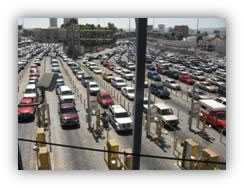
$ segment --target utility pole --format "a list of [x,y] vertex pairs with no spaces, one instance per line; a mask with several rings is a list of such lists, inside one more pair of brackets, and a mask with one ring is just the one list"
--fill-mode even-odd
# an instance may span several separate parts
[[151,118],[151,88],[150,90],[151,84],[149,80],[148,85],[148,100],[147,111],[147,115],[146,134],[147,138],[150,138],[150,132]]
[[88,116],[87,117],[88,125],[88,129],[91,130],[91,114],[90,99],[90,87],[88,82],[87,89],[87,112]]
[[194,52],[195,52],[195,58],[197,56],[197,52],[198,42],[198,31],[199,27],[198,29],[199,25],[199,18],[197,18],[197,25],[196,38],[196,44]]
[[133,143],[133,151],[136,155],[137,156],[133,156],[133,170],[139,170],[140,168],[140,158],[139,154],[141,153],[141,144],[142,128],[143,110],[142,112],[143,107],[144,91],[145,67],[146,44],[147,40],[147,18],[136,18],[136,57],[137,55],[136,62],[136,83],[135,90],[136,88],[135,97],[135,101],[134,118],[134,122]]

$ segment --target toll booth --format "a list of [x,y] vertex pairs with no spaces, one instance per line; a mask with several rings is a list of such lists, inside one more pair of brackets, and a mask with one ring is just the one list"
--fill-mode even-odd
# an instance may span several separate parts
[[[183,150],[183,159],[192,159],[196,160],[199,159],[200,155],[200,149],[199,144],[192,139],[190,138],[189,138],[185,140],[183,144],[184,149]],[[182,161],[182,166],[184,169],[191,170],[197,169],[198,164],[197,162],[189,161]]]
[[[218,162],[219,160],[219,155],[214,152],[214,151],[209,148],[206,148],[202,150],[201,155],[201,160],[207,161],[211,161]],[[219,168],[217,164],[209,163],[200,163],[199,165],[199,169],[204,170],[214,170]]]
[[123,166],[119,157],[118,153],[111,153],[114,152],[119,152],[119,146],[115,140],[113,139],[109,139],[111,140],[108,140],[107,144],[104,149],[108,151],[112,151],[110,152],[105,152],[104,155],[104,159],[107,165],[110,170],[121,170]]

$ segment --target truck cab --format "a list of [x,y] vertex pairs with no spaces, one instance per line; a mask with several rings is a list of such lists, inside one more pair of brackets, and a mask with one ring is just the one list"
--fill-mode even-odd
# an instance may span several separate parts
[[226,106],[223,104],[212,99],[202,99],[204,100],[199,100],[201,109],[200,114],[200,120],[208,124],[209,124],[218,130],[223,130],[223,128],[225,132],[226,128]]

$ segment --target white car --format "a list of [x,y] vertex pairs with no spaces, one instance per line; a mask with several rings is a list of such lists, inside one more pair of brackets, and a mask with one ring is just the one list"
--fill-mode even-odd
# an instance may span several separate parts
[[113,71],[118,74],[121,74],[122,72],[122,71],[120,67],[116,67],[116,69],[115,67]]
[[119,77],[112,77],[111,81],[111,85],[116,88],[118,89],[122,89],[121,88],[126,86],[126,84],[125,80]]
[[127,80],[133,80],[134,74],[130,71],[127,69],[122,69],[121,76]]
[[151,114],[153,114],[154,118],[154,120],[158,120],[164,124],[164,125],[169,127],[170,128],[176,128],[178,126],[179,120],[177,116],[175,115],[174,114],[173,109],[166,105],[167,104],[161,103],[157,103],[153,105],[152,109]]
[[121,89],[121,93],[130,100],[134,100],[135,96],[135,89],[132,87],[128,86],[126,87],[122,87]]
[[97,66],[91,70],[96,74],[102,74],[102,69]]
[[109,107],[108,112],[108,118],[110,123],[114,128],[115,130],[119,132],[124,131],[132,131],[132,120],[128,112],[120,105],[113,105]]
[[92,81],[91,81],[88,83],[89,87],[89,91],[90,95],[96,96],[97,94],[100,90],[100,88],[96,82]]
[[37,92],[36,85],[34,84],[28,84],[26,87],[24,95],[24,97],[30,97],[36,99],[37,97]]
[[181,90],[181,87],[180,86],[175,80],[171,79],[166,79],[164,82],[165,86],[171,89],[177,90]]

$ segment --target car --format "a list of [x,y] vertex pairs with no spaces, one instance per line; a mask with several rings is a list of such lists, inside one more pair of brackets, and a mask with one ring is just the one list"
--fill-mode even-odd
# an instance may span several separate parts
[[132,120],[129,113],[120,105],[113,105],[109,107],[108,112],[108,118],[110,123],[114,129],[118,132],[132,132]]
[[147,64],[146,67],[149,71],[156,71],[156,70],[155,66],[151,64]]
[[122,95],[123,95],[130,100],[134,100],[135,96],[135,91],[134,87],[126,86],[128,87],[122,87],[121,90]]
[[127,69],[122,69],[121,75],[122,77],[123,78],[130,81],[131,80],[133,80],[134,74],[130,71]]
[[93,81],[90,81],[88,82],[89,90],[90,95],[95,96],[97,95],[100,90],[100,88],[97,83]]
[[60,86],[64,86],[65,84],[63,78],[60,78],[56,79],[56,93],[57,91]]
[[60,123],[63,129],[75,128],[79,128],[80,127],[79,118],[77,111],[74,104],[72,103],[64,103],[60,105],[59,110],[60,119]]
[[204,99],[208,99],[211,97],[208,95],[209,94],[200,89],[196,88],[194,92],[193,91],[192,89],[188,90],[187,92],[188,96],[192,98],[192,97],[196,100]]
[[166,87],[161,83],[153,83],[150,85],[150,89],[151,93],[161,98],[168,98],[170,97],[170,93]]
[[175,70],[167,70],[169,71],[165,71],[164,73],[167,77],[178,80],[179,76],[179,72]]
[[19,123],[30,122],[34,121],[35,117],[35,114],[36,108],[37,107],[33,106],[33,103],[35,102],[33,98],[31,97],[23,97],[20,102],[18,106],[18,121]]
[[149,105],[148,103],[149,99],[148,101],[148,97],[144,97],[143,104],[143,112],[146,113],[147,113],[148,110],[148,104],[149,106],[151,110],[152,105],[153,107],[154,102],[151,100],[150,99],[150,103]]
[[166,127],[174,130],[178,127],[179,121],[178,117],[175,115],[173,109],[168,106],[164,103],[157,103],[153,105],[151,112],[152,115],[153,113],[154,120],[156,120],[160,122]]
[[122,73],[122,69],[119,67],[115,67],[113,70],[114,72],[120,75]]
[[85,73],[82,77],[81,80],[82,85],[86,88],[90,80],[91,81],[93,79],[91,75]]
[[92,71],[96,74],[102,74],[102,69],[97,66],[93,68]]
[[214,100],[222,104],[226,105],[226,98],[224,97],[218,97]]
[[147,76],[149,79],[156,81],[161,81],[161,77],[160,76],[156,71],[148,71]]
[[102,107],[106,108],[114,104],[113,100],[109,93],[107,91],[103,90],[102,90],[98,92],[97,97],[97,101]]
[[32,99],[36,101],[38,96],[37,95],[37,91],[36,84],[28,84],[26,87],[24,94],[24,97],[32,98],[34,98]]
[[210,82],[204,81],[205,82],[200,82],[198,85],[199,88],[208,92],[212,93],[216,93],[218,91],[218,87],[214,85],[213,86]]
[[112,79],[113,75],[112,73],[104,73],[103,75],[103,79],[108,82],[111,82],[111,77]]
[[180,86],[175,80],[171,79],[167,79],[163,82],[165,86],[171,89],[176,90],[181,90],[181,87]]
[[111,80],[111,85],[116,88],[120,90],[121,88],[126,86],[126,84],[125,80],[119,77],[112,77]]
[[226,105],[220,103],[213,99],[202,99],[204,100],[199,100],[200,108],[201,109],[200,114],[200,120],[204,123],[212,126],[219,131],[222,131],[222,129],[224,134],[225,134],[226,126]]
[[193,85],[194,84],[194,80],[192,79],[191,75],[185,72],[181,72],[183,73],[180,73],[179,78],[180,81],[189,85]]
[[80,80],[82,79],[82,75],[83,76],[85,72],[81,70],[77,72],[76,71],[76,75],[75,73],[77,79]]

